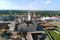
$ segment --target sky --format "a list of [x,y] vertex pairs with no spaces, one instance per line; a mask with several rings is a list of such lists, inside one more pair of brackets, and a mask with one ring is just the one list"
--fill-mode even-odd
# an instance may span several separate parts
[[0,10],[60,10],[60,0],[0,0]]

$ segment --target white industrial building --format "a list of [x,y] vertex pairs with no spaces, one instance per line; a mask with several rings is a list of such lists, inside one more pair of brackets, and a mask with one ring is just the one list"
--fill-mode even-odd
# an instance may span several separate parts
[[42,18],[41,19],[41,20],[46,21],[58,21],[60,19],[56,17],[44,17]]

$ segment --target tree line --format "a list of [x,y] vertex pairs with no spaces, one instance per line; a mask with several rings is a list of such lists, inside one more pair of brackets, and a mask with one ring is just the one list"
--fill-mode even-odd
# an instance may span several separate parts
[[[31,11],[29,12],[34,13],[38,15],[39,14],[44,16],[45,15],[51,16],[52,15],[56,15],[60,16],[60,11]],[[28,12],[28,10],[11,10],[11,13],[14,14],[27,14]],[[0,15],[9,15],[10,14],[9,10],[0,10]]]

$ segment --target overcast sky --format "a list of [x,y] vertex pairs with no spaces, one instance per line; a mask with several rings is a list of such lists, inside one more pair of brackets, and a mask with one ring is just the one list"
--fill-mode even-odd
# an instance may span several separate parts
[[0,0],[0,10],[8,10],[10,9],[15,10],[60,10],[60,0]]

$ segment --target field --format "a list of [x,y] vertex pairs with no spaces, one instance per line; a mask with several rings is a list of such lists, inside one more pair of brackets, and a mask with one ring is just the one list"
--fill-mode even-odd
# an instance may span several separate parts
[[[54,39],[55,40],[60,40],[60,34],[59,35],[60,32],[60,21],[58,22],[50,22],[50,24],[56,25],[58,29],[56,30],[57,32],[56,32],[53,30],[49,30],[49,31],[51,35]],[[58,31],[59,33],[57,33]]]
[[60,21],[56,22],[51,22],[49,23],[55,25],[59,28],[56,30],[60,32]]
[[55,30],[50,30],[52,31],[49,31],[51,35],[54,39],[55,40],[60,40],[60,34],[59,34],[55,32],[53,31]]

